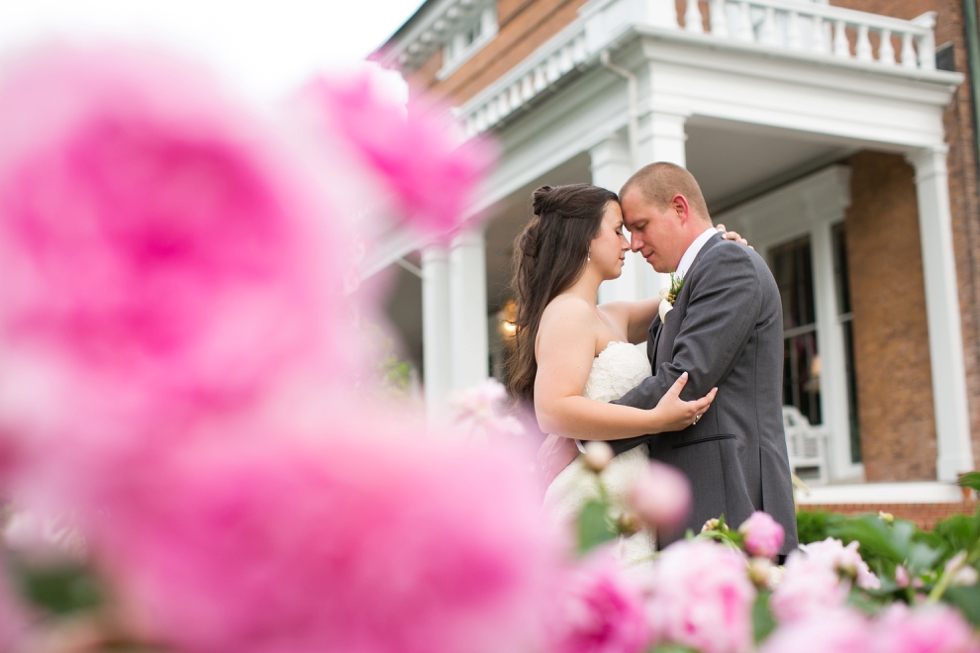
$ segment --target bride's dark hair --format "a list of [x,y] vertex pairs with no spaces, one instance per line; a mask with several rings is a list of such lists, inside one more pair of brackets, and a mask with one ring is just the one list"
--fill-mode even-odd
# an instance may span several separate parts
[[610,201],[618,201],[617,195],[609,190],[586,184],[575,184],[553,187],[543,186],[534,191],[532,197],[533,217],[514,244],[514,274],[511,285],[516,305],[516,350],[508,361],[510,389],[515,398],[532,405],[536,372],[535,343],[542,314],[549,302],[572,285],[582,273],[585,267],[591,241],[598,235],[606,205]]

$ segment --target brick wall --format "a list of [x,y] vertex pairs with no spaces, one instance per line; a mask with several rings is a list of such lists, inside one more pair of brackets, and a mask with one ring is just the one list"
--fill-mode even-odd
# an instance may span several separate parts
[[959,503],[886,504],[842,504],[804,505],[798,506],[798,512],[809,511],[809,512],[826,511],[851,516],[870,514],[877,515],[879,511],[890,513],[897,518],[914,522],[919,529],[930,530],[934,528],[936,522],[956,514],[974,515],[978,506],[977,500],[969,499]]
[[430,96],[443,99],[453,104],[463,103],[504,74],[529,55],[542,44],[576,19],[580,8],[587,0],[498,0],[498,16],[499,32],[495,38],[443,81],[436,80],[436,74],[442,65],[441,51],[437,52],[421,67],[407,76],[407,80],[413,91],[426,91]]
[[868,481],[935,480],[936,443],[921,253],[913,170],[901,156],[862,151],[850,158],[852,203],[846,217],[848,259],[853,315],[854,351],[863,460]]
[[[975,465],[980,469],[980,203],[978,199],[978,172],[970,82],[969,77],[957,90],[944,116],[947,141],[950,147],[948,161],[952,223],[962,321],[971,427]],[[956,70],[968,74],[968,66],[961,0],[832,0],[830,4],[907,19],[911,19],[928,11],[937,11],[936,40],[937,46],[952,42]],[[871,415],[865,413],[862,405],[862,431]],[[905,394],[898,394],[894,405],[901,407]]]

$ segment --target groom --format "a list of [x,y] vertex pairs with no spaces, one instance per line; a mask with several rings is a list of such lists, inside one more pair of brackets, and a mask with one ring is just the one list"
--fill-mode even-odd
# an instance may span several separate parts
[[[617,453],[646,441],[652,457],[683,470],[692,484],[693,504],[686,527],[697,533],[706,520],[724,514],[726,523],[735,528],[758,509],[769,513],[786,530],[781,555],[795,549],[798,543],[792,485],[782,418],[783,333],[780,295],[769,268],[754,250],[723,239],[714,228],[698,183],[686,169],[669,163],[654,163],[639,170],[624,184],[620,196],[626,228],[631,232],[631,250],[640,252],[658,273],[672,272],[684,281],[669,312],[655,319],[649,328],[647,350],[654,374],[615,403],[651,410],[685,370],[690,376],[681,396],[688,401],[705,396],[714,386],[720,389],[710,409],[683,431],[610,442]],[[678,533],[661,535],[661,548],[684,533]]]

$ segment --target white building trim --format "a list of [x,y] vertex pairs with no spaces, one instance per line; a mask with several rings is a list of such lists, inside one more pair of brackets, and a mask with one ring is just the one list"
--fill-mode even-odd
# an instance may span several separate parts
[[937,482],[902,482],[900,483],[875,483],[844,485],[831,485],[811,488],[809,492],[799,490],[795,491],[796,503],[800,505],[881,504],[932,504],[959,503],[964,501],[963,489],[953,484]]

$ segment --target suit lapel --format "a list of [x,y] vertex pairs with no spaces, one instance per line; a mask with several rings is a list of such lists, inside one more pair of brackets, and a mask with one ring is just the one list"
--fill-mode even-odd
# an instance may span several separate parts
[[[673,346],[673,337],[663,339],[662,335],[666,329],[666,325],[662,324],[658,315],[651,327],[651,334],[655,325],[657,329],[653,342],[653,352],[651,359],[654,371],[663,363],[671,360],[671,350]],[[721,234],[719,233],[709,238],[698,253],[687,272],[685,279],[690,279],[693,272],[706,252],[722,240]],[[686,306],[690,290],[686,283],[685,284],[675,301],[675,307],[679,303],[682,307]]]

